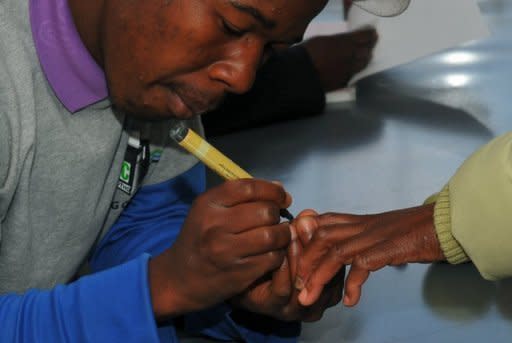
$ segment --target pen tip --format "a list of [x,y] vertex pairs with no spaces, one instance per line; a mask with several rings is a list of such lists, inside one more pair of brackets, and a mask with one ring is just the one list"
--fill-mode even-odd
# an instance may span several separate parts
[[280,212],[281,217],[288,219],[290,221],[291,221],[295,218],[294,217],[289,211],[285,209],[281,209]]

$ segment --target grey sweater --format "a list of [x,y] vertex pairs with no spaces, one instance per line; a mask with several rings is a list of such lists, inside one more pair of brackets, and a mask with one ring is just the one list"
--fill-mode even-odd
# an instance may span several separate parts
[[[107,99],[71,115],[55,96],[40,67],[33,43],[28,15],[28,0],[5,0],[0,3],[0,292],[23,291],[29,288],[50,288],[59,283],[65,283],[73,277],[102,233],[110,227],[122,210],[122,206],[112,205],[128,201],[130,196],[116,189],[128,141],[127,126],[145,132],[151,139],[151,149],[164,149],[160,161],[151,165],[143,184],[153,184],[172,178],[193,166],[197,161],[171,142],[167,135],[171,122],[149,123],[132,123],[122,114],[113,112]],[[197,130],[201,131],[199,120],[189,122]]]

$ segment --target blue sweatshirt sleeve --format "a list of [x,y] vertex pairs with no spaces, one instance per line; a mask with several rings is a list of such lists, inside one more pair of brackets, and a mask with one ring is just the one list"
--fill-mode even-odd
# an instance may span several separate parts
[[[113,226],[99,244],[90,261],[91,268],[95,271],[103,270],[127,261],[145,253],[155,256],[171,246],[176,239],[192,203],[196,196],[205,190],[205,170],[201,163],[186,172],[171,180],[158,184],[145,186],[139,190]],[[202,335],[221,340],[242,340],[255,343],[264,342],[295,342],[300,332],[300,325],[296,323],[284,323],[261,315],[257,320],[260,325],[252,327],[249,321],[238,323],[232,316],[232,310],[227,304],[220,304],[210,309],[185,315],[184,319],[185,329],[188,333]],[[158,333],[162,342],[173,342],[177,340],[173,322],[169,322],[167,326],[163,326],[158,329]],[[249,318],[255,315],[247,313],[240,316]],[[144,293],[149,295],[149,289]]]
[[51,290],[31,290],[23,294],[5,294],[0,296],[0,342],[20,343],[25,342],[95,342],[170,342],[177,341],[173,326],[157,328],[154,318],[148,284],[148,262],[150,255],[143,252],[158,253],[170,245],[176,237],[193,199],[198,194],[204,190],[204,169],[198,166],[173,180],[159,185],[149,186],[136,196],[131,207],[126,210],[99,245],[91,259],[92,274],[67,285],[60,285]]
[[[195,196],[204,190],[204,168],[199,165],[174,179],[157,185],[146,186],[140,190],[107,235],[103,238],[92,256],[90,263],[93,273],[67,285],[60,285],[51,290],[30,290],[23,294],[5,294],[0,296],[0,342],[20,343],[25,342],[74,342],[178,342],[172,321],[166,326],[157,327],[153,314],[148,282],[148,260],[168,247],[174,242]],[[233,320],[232,311],[225,303],[213,308],[186,315],[184,319],[186,330],[192,333],[205,335],[223,340],[243,340],[247,342],[290,342],[296,340],[298,323],[283,323],[266,317],[243,324]],[[259,327],[250,327],[257,321]]]
[[29,342],[33,343],[54,342],[158,342],[158,337],[147,287],[147,267],[148,255],[142,255],[136,259],[104,272],[84,277],[74,283],[64,286],[58,286],[49,291],[31,290],[23,294],[8,294],[0,296],[0,342],[20,343]]

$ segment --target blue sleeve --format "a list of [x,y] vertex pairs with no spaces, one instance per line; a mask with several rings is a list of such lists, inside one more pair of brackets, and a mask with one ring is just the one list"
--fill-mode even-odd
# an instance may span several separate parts
[[84,277],[74,283],[64,286],[58,286],[49,291],[31,290],[23,294],[7,294],[0,296],[0,342],[20,343],[25,342],[37,343],[84,342],[159,342],[147,288],[147,268],[149,255],[142,255],[136,259],[107,271]]
[[[205,190],[205,170],[201,163],[186,172],[171,180],[158,184],[145,186],[139,190],[113,226],[99,244],[90,261],[91,268],[95,271],[106,269],[137,257],[141,254],[146,253],[154,256],[159,254],[173,244],[177,237],[192,203],[196,196]],[[256,328],[237,323],[231,316],[231,309],[226,304],[221,304],[211,309],[184,315],[185,330],[190,333],[204,335],[221,340],[242,340],[255,343],[264,342],[295,342],[300,332],[300,325],[296,323],[284,323],[266,317],[259,322],[263,324]],[[176,333],[171,321],[168,326],[158,328],[161,342],[172,342],[177,341]],[[149,290],[145,290],[149,297]]]
[[173,242],[195,196],[204,190],[204,168],[196,167],[188,172],[171,181],[155,186],[149,186],[136,196],[131,207],[127,209],[99,245],[91,259],[91,265],[94,273],[68,285],[56,287],[49,291],[31,290],[23,294],[5,294],[0,296],[0,342],[20,343],[25,342],[95,342],[172,342],[177,340],[172,326],[165,328],[157,328],[153,315],[148,284],[148,262],[150,255],[143,252],[159,253]]

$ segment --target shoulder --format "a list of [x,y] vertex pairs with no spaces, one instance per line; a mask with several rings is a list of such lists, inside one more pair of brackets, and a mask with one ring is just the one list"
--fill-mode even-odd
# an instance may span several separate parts
[[[23,58],[16,59],[10,45],[3,39],[0,43],[0,156],[0,217],[3,211],[1,207],[9,203],[9,198],[13,193],[19,176],[21,164],[25,159],[25,155],[30,152],[35,137],[34,130],[34,97],[32,91],[34,84],[26,80],[32,80],[33,74],[29,66],[20,70],[19,64],[23,64]],[[4,34],[0,32],[0,37]],[[18,64],[14,61],[18,60]]]
[[11,145],[10,147],[11,137],[10,126],[6,116],[0,108],[0,191],[6,183],[7,176],[9,169],[11,157]]
[[6,210],[2,207],[8,203],[9,194],[13,193],[10,190],[14,188],[13,182],[15,171],[15,154],[14,149],[16,145],[13,138],[13,132],[18,125],[19,120],[15,118],[17,113],[15,101],[14,91],[8,88],[13,85],[9,80],[9,74],[6,69],[6,65],[0,55],[0,80],[3,80],[0,83],[0,219]]

